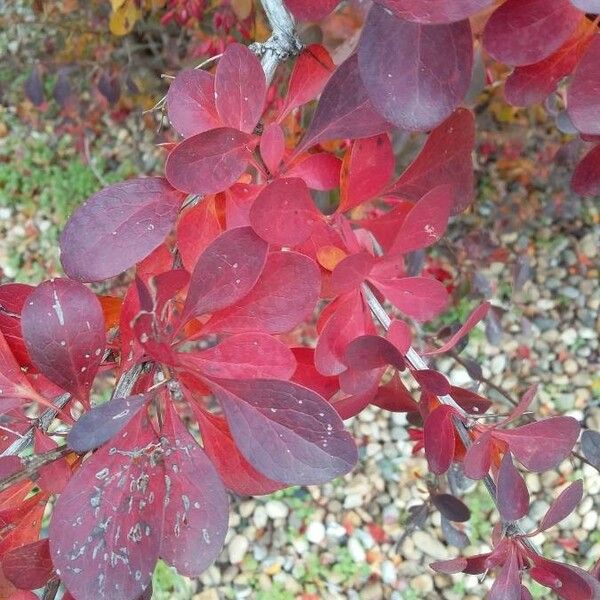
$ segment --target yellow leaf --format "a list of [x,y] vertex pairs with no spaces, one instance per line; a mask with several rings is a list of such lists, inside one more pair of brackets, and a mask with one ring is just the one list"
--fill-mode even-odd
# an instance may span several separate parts
[[331,245],[318,248],[317,253],[317,259],[320,265],[327,270],[332,271],[342,259],[344,259],[347,255],[344,251],[338,247]]
[[141,12],[136,5],[134,0],[125,0],[121,7],[116,11],[112,13],[109,24],[110,30],[114,35],[121,36],[125,35],[132,30],[136,22],[141,16]]
[[113,12],[117,12],[128,0],[110,0]]
[[253,0],[231,0],[231,5],[232,9],[236,16],[240,21],[247,19],[250,15],[252,11],[253,5]]

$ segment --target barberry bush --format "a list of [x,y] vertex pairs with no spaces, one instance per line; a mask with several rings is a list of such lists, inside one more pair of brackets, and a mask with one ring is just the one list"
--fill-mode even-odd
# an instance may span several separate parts
[[[443,282],[415,268],[411,256],[441,240],[449,223],[473,203],[474,115],[461,105],[471,83],[474,47],[514,69],[506,81],[506,99],[515,104],[538,102],[553,93],[572,126],[592,147],[572,175],[575,190],[590,195],[599,191],[600,49],[597,0],[376,0],[370,8],[356,49],[337,66],[324,45],[301,45],[293,21],[318,21],[336,8],[337,0],[262,0],[273,34],[265,43],[227,45],[213,70],[185,69],[172,82],[164,104],[178,141],[166,144],[165,176],[132,179],[101,190],[74,212],[59,242],[65,276],[34,287],[16,283],[0,286],[0,402],[3,418],[0,466],[0,597],[33,598],[40,587],[53,599],[62,582],[66,598],[125,600],[150,597],[153,568],[160,557],[186,576],[198,576],[219,555],[228,526],[228,491],[243,495],[267,494],[291,485],[320,484],[353,470],[358,450],[343,422],[370,405],[407,414],[415,452],[424,451],[431,474],[440,481],[431,499],[451,532],[470,515],[462,500],[440,489],[451,466],[484,483],[499,510],[488,553],[435,562],[430,567],[444,573],[485,574],[493,579],[491,600],[531,599],[526,583],[533,579],[566,600],[600,599],[599,574],[543,557],[531,538],[562,521],[582,501],[583,483],[577,479],[558,495],[534,531],[524,531],[518,521],[529,512],[529,494],[521,471],[551,471],[570,455],[580,435],[580,422],[569,416],[533,418],[529,410],[537,389],[529,389],[507,417],[488,418],[494,403],[472,390],[453,385],[427,361],[456,348],[491,309],[485,301],[443,339],[412,344],[420,323],[432,320],[447,308],[450,294]],[[427,139],[415,160],[398,175],[393,146],[399,130],[427,132]],[[121,297],[94,293],[88,285],[125,274],[126,292]],[[597,465],[598,433],[588,431],[583,451]],[[94,390],[114,380],[110,400],[100,404]],[[409,378],[420,386],[417,397],[408,390]],[[115,11],[128,9],[129,2],[116,3]]]

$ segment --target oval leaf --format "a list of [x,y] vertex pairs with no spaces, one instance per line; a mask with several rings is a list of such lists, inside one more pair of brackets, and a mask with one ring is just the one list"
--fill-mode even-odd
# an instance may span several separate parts
[[571,182],[571,186],[575,192],[584,196],[596,196],[600,195],[600,145],[597,145],[578,163],[574,171]]
[[441,514],[449,520],[456,522],[465,522],[469,520],[471,513],[469,509],[461,500],[450,494],[442,493],[444,494],[436,494],[432,496],[432,501]]
[[544,531],[552,527],[567,517],[577,506],[581,502],[583,495],[583,484],[582,480],[577,480],[566,487],[561,493],[552,503],[542,520],[539,527],[539,531]]
[[448,23],[462,20],[482,10],[493,3],[493,0],[375,0],[380,4],[392,11],[399,17],[407,20],[425,23]]
[[497,484],[497,499],[498,509],[503,520],[506,521],[514,521],[522,518],[527,514],[529,507],[529,494],[524,479],[514,466],[510,452],[506,452],[500,465]]
[[429,467],[432,472],[438,475],[445,473],[449,468],[454,457],[455,441],[454,426],[452,420],[454,409],[446,405],[441,405],[432,411],[425,420],[424,427],[424,448]]

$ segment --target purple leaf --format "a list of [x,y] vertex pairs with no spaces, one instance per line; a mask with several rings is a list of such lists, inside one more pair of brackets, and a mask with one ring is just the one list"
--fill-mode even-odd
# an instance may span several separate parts
[[450,559],[442,561],[438,561],[430,564],[430,567],[437,572],[441,573],[450,574],[455,574],[461,572],[466,568],[467,564],[467,560],[461,556],[456,558]]
[[60,242],[62,264],[67,276],[86,282],[104,280],[119,274],[147,256],[162,243],[174,224],[184,196],[170,186],[164,178],[139,178],[112,185],[95,194],[78,209],[69,220],[62,234]]
[[95,295],[80,283],[65,279],[53,279],[43,283],[28,297],[22,313],[21,325],[25,342],[30,356],[36,367],[51,381],[87,404],[91,386],[103,357],[105,345],[104,318],[100,303]]
[[592,430],[587,430],[583,432],[581,440],[581,449],[583,454],[596,468],[600,467],[600,433]]
[[345,362],[351,368],[363,371],[391,365],[401,370],[404,369],[404,358],[397,348],[388,340],[382,337],[374,335],[364,335],[356,338],[346,347],[345,356]]
[[584,196],[595,196],[600,195],[600,144],[591,149],[577,165],[573,173],[571,184],[573,190],[577,193]]
[[519,567],[519,556],[513,546],[509,546],[508,555],[488,595],[489,600],[521,600],[521,577]]
[[443,535],[447,542],[451,545],[461,549],[467,547],[470,543],[468,536],[460,529],[456,527],[442,514],[441,519],[441,527]]
[[524,479],[514,466],[510,452],[506,452],[501,463],[498,475],[497,488],[497,495],[498,509],[503,520],[506,521],[514,521],[523,517],[527,514],[529,507],[529,494]]
[[26,97],[36,106],[40,106],[45,101],[43,85],[38,69],[34,68],[25,82],[24,89]]
[[395,15],[406,20],[427,23],[447,23],[462,20],[480,11],[493,3],[493,0],[376,0],[376,2],[393,11]]
[[560,494],[552,503],[542,520],[539,526],[539,531],[544,531],[552,527],[567,517],[577,506],[581,502],[583,495],[583,484],[582,480],[576,480],[563,490]]
[[441,514],[449,520],[456,522],[465,522],[469,520],[471,514],[469,508],[460,500],[451,494],[443,493],[441,494],[434,494],[432,497],[432,501],[435,507],[439,510]]
[[[294,485],[319,484],[351,471],[357,459],[356,446],[333,407],[315,392],[294,383],[276,380],[256,379],[258,380],[223,381],[213,382],[213,390],[223,409],[236,444],[249,462],[259,471],[271,479]],[[259,436],[254,434],[258,431],[263,433]]]
[[429,414],[424,423],[424,440],[425,454],[431,471],[438,475],[445,473],[449,468],[454,455],[455,443],[454,426],[452,420],[454,409],[446,405],[440,405]]
[[473,59],[473,46],[471,30],[468,20],[447,24],[434,25],[411,22],[392,15],[380,5],[374,5],[369,12],[359,45],[358,57],[361,76],[373,104],[385,119],[397,126],[409,130],[426,131],[436,126],[449,116],[460,103],[469,88]]

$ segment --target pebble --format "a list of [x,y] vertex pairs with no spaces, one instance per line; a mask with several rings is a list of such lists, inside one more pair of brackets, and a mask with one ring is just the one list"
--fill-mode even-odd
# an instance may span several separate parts
[[306,533],[306,537],[308,541],[314,544],[319,544],[325,539],[326,531],[325,527],[322,522],[316,521],[311,521],[307,528]]
[[361,563],[365,562],[366,558],[366,554],[365,550],[358,540],[352,536],[348,541],[347,547],[349,553],[353,560],[357,563]]
[[392,562],[388,560],[384,560],[381,566],[381,574],[382,580],[385,584],[392,585],[396,583],[397,577],[397,572],[396,568]]
[[235,565],[241,563],[245,556],[248,550],[249,546],[249,540],[245,536],[238,534],[233,537],[229,543],[228,547],[229,559],[230,563]]
[[449,557],[448,549],[438,540],[429,534],[423,531],[416,531],[412,537],[415,545],[420,551],[429,556],[438,560],[442,560]]
[[289,510],[286,504],[281,501],[277,500],[269,500],[265,506],[266,513],[270,519],[282,519],[288,516]]
[[422,574],[415,577],[410,580],[410,585],[411,589],[419,594],[430,594],[433,590],[433,581],[432,577],[426,574]]
[[253,523],[257,529],[262,529],[266,527],[268,520],[268,515],[265,509],[262,505],[258,505],[254,511],[253,516]]

